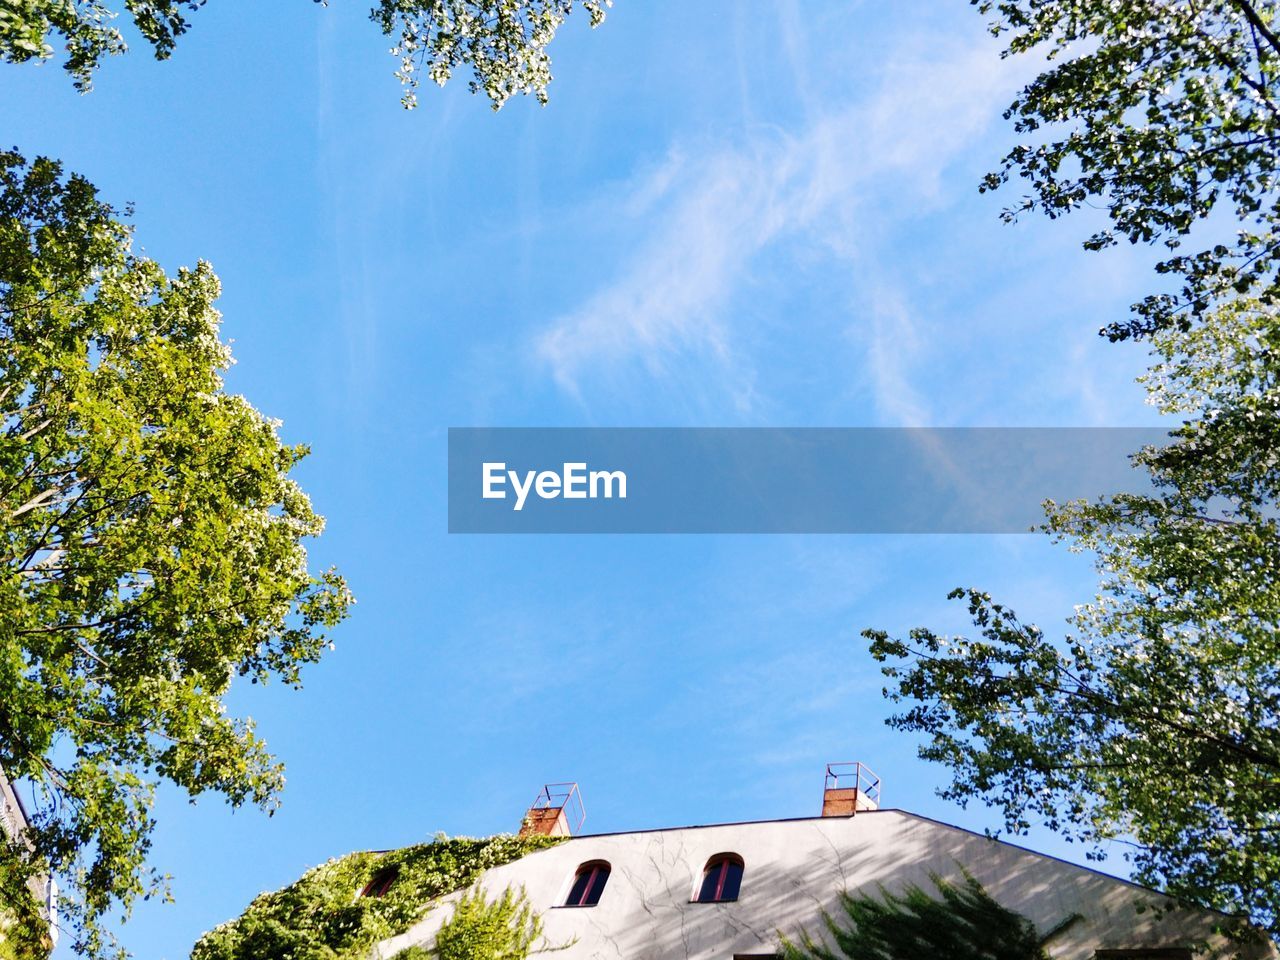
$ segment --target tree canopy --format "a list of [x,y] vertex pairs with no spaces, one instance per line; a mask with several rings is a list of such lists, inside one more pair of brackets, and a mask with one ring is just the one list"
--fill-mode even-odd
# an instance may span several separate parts
[[1031,211],[1055,218],[1088,205],[1105,209],[1109,223],[1084,241],[1087,248],[1102,249],[1119,242],[1162,244],[1170,251],[1157,270],[1176,282],[1136,303],[1133,317],[1105,328],[1113,340],[1144,335],[1173,325],[1184,330],[1223,303],[1244,295],[1271,307],[1280,293],[1276,273],[1280,260],[1278,173],[1280,137],[1280,46],[1274,1],[1240,0],[970,0],[990,20],[992,33],[1007,38],[1006,56],[1036,54],[1047,59],[1047,67],[1021,91],[1006,112],[1021,139],[983,186],[993,190],[1015,179],[1028,190],[1004,211],[1009,221]]
[[[976,1],[1016,55],[1037,51],[1049,57],[1045,70],[1021,92],[1009,112],[1022,139],[984,186],[999,187],[1016,174],[1031,190],[1006,216],[1035,211],[1055,217],[1087,204],[1106,209],[1109,225],[1085,241],[1097,250],[1122,240],[1165,243],[1172,253],[1157,269],[1180,284],[1142,299],[1131,318],[1104,330],[1113,339],[1142,338],[1153,348],[1153,366],[1143,379],[1151,404],[1179,422],[1166,446],[1146,448],[1135,457],[1154,482],[1154,493],[1048,506],[1045,530],[1074,549],[1096,554],[1101,583],[1093,600],[1076,608],[1062,636],[1049,635],[979,589],[954,591],[968,605],[978,636],[956,638],[921,627],[898,639],[878,629],[864,632],[892,684],[886,693],[908,707],[890,723],[926,737],[920,755],[949,766],[953,778],[943,795],[962,802],[978,799],[1001,811],[1005,829],[1021,834],[1039,823],[1085,844],[1094,858],[1118,849],[1133,863],[1137,878],[1199,904],[1243,914],[1273,935],[1280,933],[1280,536],[1275,508],[1280,488],[1280,319],[1277,315],[1277,68],[1276,5],[1245,0],[1179,0],[1158,4],[1121,0]],[[1234,230],[1234,239],[1201,245],[1199,234]]]
[[110,944],[98,920],[106,911],[162,889],[162,878],[147,866],[153,789],[164,779],[196,795],[212,790],[237,804],[273,805],[284,778],[249,719],[229,716],[222,700],[236,677],[298,685],[301,671],[329,646],[325,631],[344,618],[351,596],[335,571],[311,573],[303,541],[320,533],[324,524],[289,473],[307,449],[280,441],[277,424],[222,386],[231,351],[219,338],[218,280],[207,263],[168,276],[156,262],[131,253],[131,230],[87,181],[42,158],[29,162],[15,151],[0,153],[0,603],[0,768],[31,789],[31,846],[7,844],[2,874],[20,879],[50,868],[62,877],[75,949],[100,955]]
[[1139,879],[1200,904],[1246,914],[1273,933],[1280,932],[1280,598],[1280,536],[1274,506],[1280,493],[1280,466],[1273,454],[1280,429],[1280,325],[1271,311],[1242,304],[1214,315],[1192,333],[1164,332],[1154,340],[1162,358],[1145,380],[1166,413],[1196,412],[1168,445],[1139,453],[1157,487],[1155,495],[1119,495],[1094,503],[1050,505],[1048,530],[1078,550],[1096,551],[1103,583],[1094,600],[1077,608],[1065,637],[1053,638],[977,589],[952,593],[967,601],[979,638],[949,637],[921,627],[902,640],[874,630],[865,633],[893,683],[892,698],[915,703],[890,723],[927,736],[922,756],[951,766],[955,778],[944,794],[962,802],[979,797],[1002,811],[1006,829],[1021,833],[1040,823],[1090,845],[1119,840]]
[[[391,51],[401,62],[396,74],[406,89],[401,103],[410,108],[416,106],[416,90],[423,75],[442,86],[459,67],[471,68],[471,91],[486,93],[496,110],[514,94],[533,94],[545,104],[551,75],[547,48],[561,25],[577,6],[584,8],[593,26],[601,23],[612,0],[378,0],[369,17],[395,43]],[[13,63],[47,59],[54,55],[53,37],[60,38],[66,52],[64,66],[79,91],[90,90],[94,73],[105,57],[124,53],[129,48],[124,35],[114,23],[121,11],[109,0],[4,0],[0,4],[0,59]],[[123,7],[138,34],[161,61],[171,56],[180,38],[191,28],[190,15],[204,6],[207,0],[125,0]]]

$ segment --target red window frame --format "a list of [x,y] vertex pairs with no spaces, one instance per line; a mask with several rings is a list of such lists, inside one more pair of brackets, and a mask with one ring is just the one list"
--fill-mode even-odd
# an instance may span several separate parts
[[399,876],[399,868],[391,867],[378,871],[361,890],[360,897],[382,898]]
[[[594,861],[581,865],[576,872],[568,895],[571,899],[579,881],[584,875],[589,876],[577,900],[567,899],[563,905],[567,907],[590,907],[598,903],[611,871],[610,865],[603,861]],[[595,897],[591,899],[594,891]]]
[[[717,902],[731,902],[738,899],[737,893],[732,897],[725,898],[725,884],[729,874],[730,865],[738,868],[740,872],[739,881],[739,894],[742,875],[745,875],[745,865],[741,858],[734,854],[721,854],[710,859],[704,870],[694,902],[712,903]],[[714,891],[710,897],[703,896],[707,883],[714,871],[716,875]]]

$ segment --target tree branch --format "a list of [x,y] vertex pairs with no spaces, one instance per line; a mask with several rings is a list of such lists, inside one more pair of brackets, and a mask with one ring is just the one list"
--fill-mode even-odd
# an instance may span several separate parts
[[1277,54],[1280,54],[1280,38],[1268,26],[1249,0],[1231,0],[1234,6],[1239,9],[1251,26],[1265,38],[1267,42]]

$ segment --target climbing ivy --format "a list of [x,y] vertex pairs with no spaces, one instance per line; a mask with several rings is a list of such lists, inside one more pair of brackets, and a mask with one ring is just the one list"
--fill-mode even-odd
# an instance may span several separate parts
[[257,896],[241,916],[206,933],[194,946],[190,960],[362,960],[374,944],[402,932],[424,918],[437,898],[470,885],[482,872],[560,842],[564,838],[499,836],[487,838],[447,838],[441,833],[434,841],[393,851],[353,853],[318,866],[285,889]]
[[[525,960],[533,953],[547,952],[547,948],[535,950],[534,946],[542,935],[542,920],[534,911],[523,888],[518,891],[508,887],[498,899],[489,902],[479,888],[473,889],[455,903],[453,913],[438,931],[432,947],[412,946],[397,954],[394,960]],[[552,950],[564,949],[565,944]]]

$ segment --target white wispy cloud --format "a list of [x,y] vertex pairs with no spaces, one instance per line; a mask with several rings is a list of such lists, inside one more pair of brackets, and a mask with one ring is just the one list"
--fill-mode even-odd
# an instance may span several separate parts
[[[536,336],[536,353],[562,389],[586,402],[590,388],[639,373],[657,379],[695,363],[703,380],[714,379],[739,408],[751,405],[752,364],[730,308],[756,277],[789,252],[789,240],[820,248],[853,284],[878,272],[868,239],[885,216],[909,216],[946,202],[943,177],[958,157],[982,138],[1010,94],[1010,69],[988,42],[950,43],[936,39],[886,56],[878,85],[862,98],[810,115],[802,129],[755,128],[735,143],[674,147],[666,161],[636,179],[618,209],[619,218],[639,218],[643,239],[634,254],[581,304],[556,318]],[[917,345],[908,300],[881,279],[860,293],[876,305],[863,336],[878,404],[886,416],[900,422],[920,422],[928,413],[910,385],[907,364]]]
[[931,424],[928,401],[912,382],[910,363],[923,345],[917,323],[901,292],[891,287],[872,283],[867,285],[865,293],[871,308],[863,321],[847,330],[850,338],[861,344],[865,352],[867,373],[878,410],[887,422],[902,426],[925,426]]

